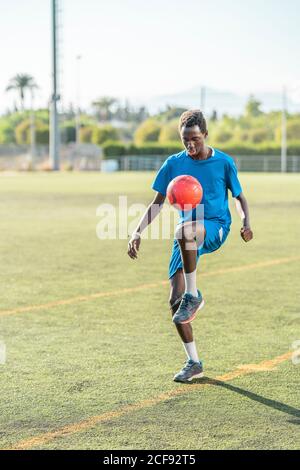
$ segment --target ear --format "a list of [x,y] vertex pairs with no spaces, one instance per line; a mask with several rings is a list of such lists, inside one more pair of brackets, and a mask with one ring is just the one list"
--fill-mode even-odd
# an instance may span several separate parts
[[208,131],[206,131],[204,135],[205,139],[207,139],[208,135]]

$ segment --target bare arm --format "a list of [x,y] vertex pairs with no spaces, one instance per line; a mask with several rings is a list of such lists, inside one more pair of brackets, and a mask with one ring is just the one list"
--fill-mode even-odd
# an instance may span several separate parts
[[141,241],[141,233],[146,229],[148,225],[150,225],[155,218],[160,212],[163,206],[165,200],[165,196],[160,193],[156,193],[156,194],[153,200],[142,217],[137,227],[133,233],[130,240],[128,244],[128,249],[127,254],[133,259],[137,259],[137,252],[139,248]]
[[245,242],[246,242],[250,241],[253,237],[253,233],[250,226],[250,220],[249,209],[247,201],[243,193],[242,193],[235,199],[236,207],[237,211],[241,218],[243,225],[242,229],[241,230],[241,236]]

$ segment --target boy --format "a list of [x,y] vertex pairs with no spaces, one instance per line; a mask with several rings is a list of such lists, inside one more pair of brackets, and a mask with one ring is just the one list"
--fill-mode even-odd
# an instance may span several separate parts
[[203,188],[203,198],[201,202],[204,207],[204,218],[199,217],[197,210],[182,214],[176,230],[172,253],[169,266],[170,294],[169,300],[173,321],[182,340],[187,357],[187,362],[181,371],[173,379],[178,382],[189,382],[196,378],[203,377],[203,365],[199,359],[193,336],[191,321],[195,318],[196,314],[204,305],[203,297],[196,284],[196,268],[199,257],[203,254],[215,251],[224,243],[230,231],[231,217],[228,205],[228,188],[236,200],[236,206],[243,222],[240,234],[245,243],[254,238],[250,225],[248,205],[238,179],[236,167],[232,158],[220,151],[207,146],[205,142],[208,134],[206,121],[201,111],[197,110],[183,112],[179,124],[179,131],[185,150],[168,158],[161,167],[153,183],[152,187],[157,193],[132,236],[128,245],[128,255],[133,259],[137,258],[137,252],[140,246],[142,232],[160,212],[166,197],[167,186],[174,178],[180,175],[189,175],[195,177],[201,184]]

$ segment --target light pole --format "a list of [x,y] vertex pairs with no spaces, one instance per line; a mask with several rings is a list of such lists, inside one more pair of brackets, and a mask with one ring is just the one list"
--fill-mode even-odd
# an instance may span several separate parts
[[30,138],[31,148],[30,155],[31,163],[33,166],[35,158],[36,154],[36,128],[35,124],[34,103],[34,92],[32,87],[30,91],[31,93],[31,101],[30,122]]
[[76,145],[78,146],[80,142],[80,87],[81,77],[80,73],[81,71],[80,67],[80,63],[82,56],[77,54],[76,58],[77,62],[77,93],[76,101],[77,99],[76,108],[76,119],[75,117],[76,123]]
[[287,171],[287,116],[286,118],[287,110],[287,91],[285,86],[283,87],[282,96],[282,122],[281,143],[281,172],[284,173]]
[[206,93],[206,87],[204,86],[201,87],[200,104],[201,108],[201,112],[204,113],[205,109]]
[[57,34],[57,0],[51,0],[52,6],[52,92],[50,106],[50,153],[50,166],[52,170],[59,170],[60,166],[60,162],[59,149],[60,145],[59,138],[59,127],[57,107],[57,103],[60,98],[58,94],[57,79],[57,51],[58,47]]

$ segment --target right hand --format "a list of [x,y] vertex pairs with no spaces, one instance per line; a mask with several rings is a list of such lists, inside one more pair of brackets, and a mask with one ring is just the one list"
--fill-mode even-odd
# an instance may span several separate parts
[[131,238],[128,244],[128,250],[127,252],[130,258],[131,257],[133,259],[137,259],[137,253],[139,250],[140,245],[141,241],[141,237],[140,234],[136,233],[134,233]]

